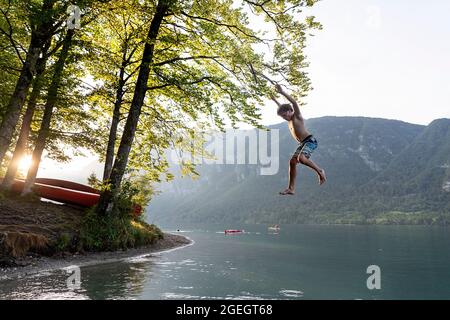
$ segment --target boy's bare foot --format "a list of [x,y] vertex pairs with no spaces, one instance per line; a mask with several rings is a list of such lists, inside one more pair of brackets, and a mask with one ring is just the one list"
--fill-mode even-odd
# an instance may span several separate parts
[[319,184],[321,185],[325,183],[326,182],[326,178],[325,171],[322,169],[321,169],[318,174],[319,176]]
[[292,190],[289,188],[285,189],[284,191],[278,193],[281,195],[294,195],[294,190]]

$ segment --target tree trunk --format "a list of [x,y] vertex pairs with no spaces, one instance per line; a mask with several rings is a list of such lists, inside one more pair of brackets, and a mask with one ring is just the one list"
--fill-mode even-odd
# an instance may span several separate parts
[[35,109],[36,109],[37,101],[40,95],[43,83],[43,76],[46,66],[47,59],[46,54],[48,53],[44,50],[42,59],[41,57],[37,62],[36,69],[36,76],[34,80],[33,90],[30,96],[27,109],[23,117],[22,125],[13,155],[2,183],[1,188],[5,190],[9,190],[13,183],[18,170],[18,168],[20,161],[26,153],[28,139],[31,129],[31,125]]
[[116,97],[109,135],[105,162],[103,178],[103,182],[105,182],[109,179],[112,169],[114,159],[115,143],[117,136],[117,132],[118,126],[120,119],[120,111],[122,104],[123,100],[125,80],[124,79],[126,63],[126,48],[124,51],[122,63],[119,74],[119,78],[118,87],[116,93]]
[[113,200],[119,189],[128,161],[128,159],[141,111],[142,106],[145,98],[151,65],[153,61],[154,48],[158,33],[163,19],[169,7],[170,0],[159,0],[156,9],[155,15],[152,20],[148,33],[138,77],[135,88],[134,96],[131,105],[120,144],[111,174],[109,180],[111,185],[110,189],[103,192],[101,196],[96,210],[97,214],[102,215],[111,214],[113,207]]
[[43,118],[32,156],[32,163],[29,169],[22,194],[23,195],[30,193],[35,181],[39,167],[43,151],[44,151],[46,142],[50,129],[50,125],[54,107],[58,97],[58,90],[61,83],[62,75],[72,41],[75,29],[72,29],[67,31],[59,58],[55,65],[55,69],[52,81],[49,88]]
[[32,82],[35,66],[40,53],[40,48],[30,44],[25,62],[18,80],[16,84],[15,90],[10,100],[0,127],[0,164],[1,164],[12,140],[15,128],[19,119],[21,111],[31,83]]
[[10,99],[4,116],[0,125],[0,165],[2,163],[11,142],[16,127],[30,86],[34,76],[37,61],[44,45],[52,35],[50,31],[53,24],[52,21],[52,17],[48,18],[51,11],[54,5],[54,1],[45,0],[41,10],[43,17],[42,21],[32,32],[30,44],[27,53],[24,65],[23,66],[13,94]]

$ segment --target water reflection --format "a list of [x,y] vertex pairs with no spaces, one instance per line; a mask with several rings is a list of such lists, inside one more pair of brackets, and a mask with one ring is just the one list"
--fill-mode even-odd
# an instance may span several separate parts
[[151,281],[153,265],[151,261],[141,262],[123,261],[125,262],[111,263],[100,266],[90,266],[82,269],[82,288],[87,296],[91,299],[132,299],[138,297],[142,292],[146,281]]
[[4,280],[0,282],[0,299],[36,299],[40,300],[53,299],[132,299],[141,295],[146,282],[151,281],[152,271],[154,264],[149,258],[140,258],[99,265],[87,266],[81,268],[81,285],[80,289],[70,290],[67,286],[67,279],[70,275],[64,270],[57,270],[50,272],[43,272],[28,276],[24,276],[18,279]]

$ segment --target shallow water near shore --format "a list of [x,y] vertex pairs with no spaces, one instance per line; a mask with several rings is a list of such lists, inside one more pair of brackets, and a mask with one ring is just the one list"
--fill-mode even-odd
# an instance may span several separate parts
[[[450,230],[445,227],[397,226],[282,226],[279,232],[268,230],[267,225],[179,225],[175,226],[162,226],[164,230],[186,236],[193,240],[194,244],[180,249],[147,256],[134,257],[111,263],[81,267],[81,287],[69,289],[67,285],[68,274],[66,270],[49,271],[16,279],[0,281],[0,299],[7,299],[450,299],[450,251]],[[369,290],[367,286],[367,268],[371,265],[379,266],[381,273],[381,289]],[[227,235],[223,232],[225,228],[246,230],[244,233]]]

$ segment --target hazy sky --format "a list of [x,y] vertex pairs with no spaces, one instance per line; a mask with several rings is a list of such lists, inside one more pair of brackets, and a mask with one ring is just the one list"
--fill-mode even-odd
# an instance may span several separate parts
[[[307,12],[323,24],[323,30],[315,32],[315,37],[310,38],[307,45],[307,52],[310,65],[308,70],[314,89],[306,99],[308,105],[303,108],[304,117],[310,118],[328,115],[345,116],[363,116],[396,119],[419,124],[427,124],[437,118],[450,118],[450,0],[431,0],[427,1],[407,0],[322,0]],[[263,116],[264,124],[278,123],[283,120],[276,116],[274,109],[269,107],[264,108]]]

